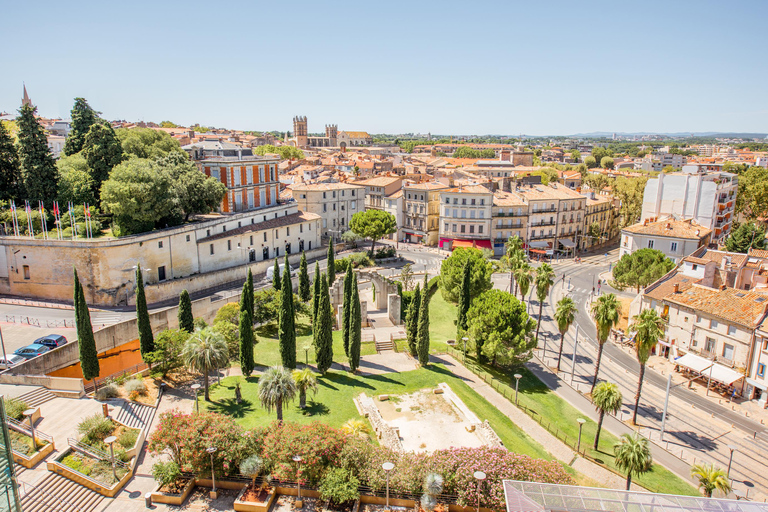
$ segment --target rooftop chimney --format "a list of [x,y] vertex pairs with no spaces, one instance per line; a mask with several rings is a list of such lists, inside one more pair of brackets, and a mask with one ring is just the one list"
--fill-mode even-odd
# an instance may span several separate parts
[[675,283],[674,286],[674,293],[679,293],[679,283]]

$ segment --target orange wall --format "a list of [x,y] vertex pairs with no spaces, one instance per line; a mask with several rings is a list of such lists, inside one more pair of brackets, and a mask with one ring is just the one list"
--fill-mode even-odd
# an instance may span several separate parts
[[[132,341],[100,354],[99,359],[100,370],[99,379],[108,376],[141,363],[140,344],[138,339]],[[81,367],[79,362],[47,374],[54,377],[83,378]]]

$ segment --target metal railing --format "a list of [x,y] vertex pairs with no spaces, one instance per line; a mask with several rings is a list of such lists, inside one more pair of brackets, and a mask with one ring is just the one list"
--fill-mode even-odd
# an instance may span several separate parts
[[[18,481],[24,494],[19,498],[23,500],[26,498],[35,502],[45,504],[48,509],[60,512],[80,512],[81,509],[77,506],[60,497],[56,496],[33,485],[22,481]],[[28,486],[32,490],[27,490]]]
[[[68,444],[70,448],[92,458],[104,461],[111,462],[112,458],[109,454],[99,449],[80,442],[72,438],[68,438]],[[116,467],[124,469],[128,469],[128,465],[115,457],[114,462]]]
[[[31,437],[32,433],[32,430],[29,425],[18,421],[10,417],[6,417],[6,422],[8,427],[20,433],[27,435]],[[43,432],[37,429],[34,430],[36,440],[43,440],[52,443],[54,439],[50,435]]]
[[97,378],[90,382],[84,384],[84,392],[89,393],[93,392],[98,388],[107,383],[126,376],[135,374],[149,367],[146,363],[140,363],[131,367],[101,378]]

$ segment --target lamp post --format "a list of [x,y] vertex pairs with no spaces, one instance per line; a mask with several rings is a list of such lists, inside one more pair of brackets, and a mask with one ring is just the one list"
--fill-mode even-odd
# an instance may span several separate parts
[[196,413],[199,413],[199,409],[198,392],[201,387],[200,383],[196,383],[191,385],[191,389],[194,390],[195,394],[195,405]]
[[480,488],[482,481],[486,479],[486,475],[484,472],[480,471],[475,471],[473,475],[476,478],[477,482],[477,512],[479,512],[480,508]]
[[734,452],[739,448],[735,445],[731,444],[727,445],[727,446],[730,451],[729,464],[728,462],[727,473],[727,478],[730,478],[730,472],[732,464]]
[[210,499],[216,499],[217,497],[216,486],[214,466],[214,460],[213,456],[217,449],[217,448],[212,446],[208,448],[207,447],[206,452],[210,454],[211,463],[212,481],[212,490],[210,493]]
[[468,337],[464,336],[462,338],[464,350],[464,364],[466,361],[466,352],[467,342],[469,339]]
[[295,504],[296,508],[303,508],[303,503],[301,499],[300,475],[300,464],[302,460],[302,457],[298,455],[293,455],[292,459],[297,465],[297,499]]
[[394,464],[390,462],[386,462],[382,464],[383,471],[384,469],[386,476],[386,509],[389,510],[389,487],[390,471],[394,468]]
[[580,450],[580,445],[582,434],[582,430],[583,426],[586,422],[586,419],[582,418],[577,418],[577,422],[579,423],[579,431],[577,447],[577,454]]
[[23,415],[29,418],[30,427],[33,444],[33,450],[36,451],[37,449],[36,439],[34,426],[33,419],[33,415],[37,410],[33,408],[23,411]]
[[110,456],[113,475],[114,480],[116,483],[117,479],[114,454],[113,443],[117,440],[116,436],[110,436],[106,438],[105,437],[104,442],[109,445],[110,451]]
[[514,374],[515,380],[516,378],[515,391],[515,404],[518,405],[518,392],[519,382],[522,376],[521,374]]

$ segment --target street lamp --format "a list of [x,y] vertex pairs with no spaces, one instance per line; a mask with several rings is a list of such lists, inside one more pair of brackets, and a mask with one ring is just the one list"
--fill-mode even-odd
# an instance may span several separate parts
[[196,383],[191,385],[191,389],[194,390],[195,394],[195,404],[196,412],[199,413],[199,409],[198,392],[201,387],[200,383]]
[[37,449],[36,439],[34,425],[33,420],[33,416],[36,411],[37,410],[33,408],[23,411],[23,415],[29,418],[30,427],[33,444],[33,450],[36,451]]
[[105,437],[104,442],[109,445],[110,451],[111,464],[112,468],[113,476],[115,483],[117,480],[114,453],[113,443],[117,440],[117,436],[110,436],[106,438]]
[[731,444],[727,445],[727,446],[730,451],[730,456],[727,471],[727,478],[730,478],[730,472],[732,464],[734,452],[739,448],[735,445]]
[[577,454],[580,450],[580,445],[582,434],[582,430],[583,426],[586,422],[586,419],[582,418],[577,418],[577,422],[579,423],[579,431],[577,447]]
[[518,391],[519,381],[523,375],[519,374],[514,374],[515,380],[516,378],[515,391],[515,404],[518,405]]
[[477,512],[479,512],[480,508],[480,488],[482,481],[486,479],[486,475],[484,472],[480,471],[475,471],[473,475],[476,479],[477,481]]
[[394,468],[394,464],[390,462],[386,462],[382,464],[383,471],[384,469],[386,476],[386,509],[389,510],[389,487],[390,471]]
[[298,455],[293,455],[292,459],[297,465],[297,500],[295,504],[297,508],[303,508],[303,503],[301,499],[300,475],[300,464],[302,460],[302,457]]
[[464,364],[466,361],[466,352],[467,342],[469,339],[468,337],[464,336],[462,338],[464,349]]
[[214,464],[214,460],[213,456],[217,449],[217,448],[212,446],[208,448],[207,447],[206,452],[210,454],[211,463],[212,481],[212,490],[210,494],[211,499],[217,499],[216,486],[215,477]]

